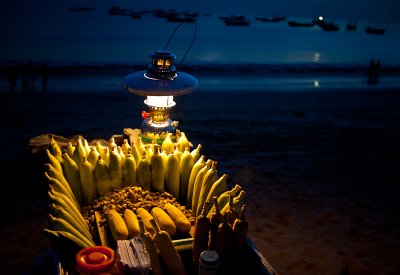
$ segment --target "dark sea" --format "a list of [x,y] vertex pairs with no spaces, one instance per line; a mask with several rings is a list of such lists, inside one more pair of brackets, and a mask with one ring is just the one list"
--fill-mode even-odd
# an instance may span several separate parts
[[[400,87],[400,27],[398,23],[374,22],[353,18],[357,23],[357,29],[353,31],[346,31],[346,23],[350,18],[331,18],[325,19],[339,24],[339,31],[327,32],[317,26],[309,27],[289,27],[288,21],[310,22],[313,18],[298,18],[285,15],[287,20],[275,23],[263,22],[255,19],[266,14],[236,14],[246,16],[250,21],[250,26],[226,26],[219,17],[230,15],[221,13],[207,14],[200,12],[195,24],[191,23],[183,24],[177,29],[179,23],[172,23],[163,18],[154,17],[150,11],[145,12],[140,19],[134,19],[129,16],[112,16],[107,13],[112,5],[134,10],[130,1],[59,1],[41,0],[37,1],[18,0],[1,2],[0,16],[1,20],[0,67],[21,64],[31,58],[38,65],[45,62],[59,75],[74,77],[75,81],[66,86],[53,88],[74,90],[75,88],[100,89],[108,90],[118,83],[123,76],[133,70],[145,69],[150,60],[149,56],[152,51],[164,49],[169,38],[171,38],[166,50],[173,52],[177,57],[175,64],[178,70],[188,71],[198,77],[203,89],[242,89],[248,87],[255,89],[297,89],[313,87],[352,88],[365,84],[366,69],[371,59],[381,60],[383,76],[381,83],[387,87]],[[385,35],[373,35],[365,33],[365,28],[369,25],[385,29]],[[89,7],[89,11],[70,11],[69,8]],[[4,88],[7,84],[2,79],[0,86]],[[67,74],[75,71],[76,75]],[[58,80],[56,75],[53,80]]]

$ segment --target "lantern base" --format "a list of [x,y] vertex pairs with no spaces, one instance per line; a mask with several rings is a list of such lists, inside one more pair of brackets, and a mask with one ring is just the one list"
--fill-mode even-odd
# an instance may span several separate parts
[[168,133],[172,133],[172,134],[175,138],[177,122],[170,119],[169,119],[162,123],[157,123],[153,122],[149,116],[148,118],[144,119],[141,126],[141,131],[140,138],[141,136],[143,142],[146,143],[153,143],[153,139],[157,144],[161,145]]

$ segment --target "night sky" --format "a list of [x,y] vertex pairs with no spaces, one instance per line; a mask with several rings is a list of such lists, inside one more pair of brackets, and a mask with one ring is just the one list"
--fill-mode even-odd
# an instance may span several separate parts
[[[351,18],[359,20],[375,20],[385,22],[400,22],[400,1],[396,0],[304,0],[300,1],[296,0],[197,0],[149,0],[145,1],[131,0],[116,0],[112,1],[104,0],[58,0],[56,5],[85,6],[96,6],[101,5],[106,6],[117,5],[137,9],[154,9],[158,8],[206,12],[237,13],[257,14],[266,16],[279,15],[283,15],[289,17],[312,17],[318,15],[322,15],[329,19],[347,19]],[[9,12],[10,6],[15,6],[20,8],[30,6],[34,3],[43,10],[54,5],[54,0],[0,0],[0,15],[5,15],[1,10]],[[24,8],[18,10],[22,13]]]

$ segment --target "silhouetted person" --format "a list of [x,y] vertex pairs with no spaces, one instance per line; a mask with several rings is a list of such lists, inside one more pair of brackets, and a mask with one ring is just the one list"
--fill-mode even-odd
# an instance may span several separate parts
[[26,94],[28,93],[30,84],[30,80],[29,76],[26,71],[23,71],[21,77],[22,91],[25,95]]
[[27,76],[29,80],[28,87],[29,90],[33,91],[34,89],[34,74],[35,70],[33,62],[31,59],[29,59],[27,64],[26,69]]
[[48,73],[48,65],[46,63],[42,63],[41,67],[41,71],[42,87],[42,91],[45,92],[47,91]]
[[15,67],[13,66],[12,66],[8,68],[7,75],[7,81],[9,84],[10,88],[10,92],[15,92],[17,81],[17,71]]
[[375,64],[373,79],[373,83],[376,84],[378,84],[379,80],[379,76],[381,68],[381,65],[380,60],[377,60]]
[[373,84],[374,82],[374,77],[375,65],[375,61],[376,60],[372,59],[369,64],[368,67],[368,84]]

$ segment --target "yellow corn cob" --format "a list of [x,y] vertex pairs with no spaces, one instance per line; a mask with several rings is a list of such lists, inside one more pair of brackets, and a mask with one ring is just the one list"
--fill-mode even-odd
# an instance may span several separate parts
[[111,184],[111,189],[114,190],[117,188],[122,187],[123,179],[123,173],[122,169],[123,169],[121,156],[119,154],[116,146],[110,151],[109,156],[109,169]]
[[[68,197],[73,203],[74,204],[76,208],[80,210],[80,207],[78,203],[70,190],[67,189],[65,184],[61,183],[58,179],[54,177],[52,173],[49,171],[44,173],[44,176],[50,186],[52,186],[56,191],[61,193]],[[49,175],[52,174],[52,176]]]
[[194,149],[191,152],[192,157],[193,155],[194,163],[196,163],[198,161],[201,156],[201,150],[202,146],[201,144],[197,144],[199,145]]
[[112,236],[115,241],[120,240],[124,240],[128,239],[129,235],[127,227],[124,220],[119,213],[115,210],[110,210],[107,216],[109,228],[112,234]]
[[182,232],[183,233],[189,233],[191,229],[191,224],[187,217],[184,215],[182,211],[172,204],[167,202],[164,206],[164,208],[174,223],[178,231]]
[[91,203],[93,199],[97,196],[97,189],[95,181],[95,178],[92,165],[87,161],[86,157],[85,158],[84,156],[81,164],[79,168],[80,180],[81,180],[82,188],[83,201],[87,204],[87,203]]
[[201,190],[204,177],[207,172],[211,167],[213,162],[214,161],[210,159],[206,161],[206,165],[199,171],[197,175],[194,183],[192,201],[192,213],[195,218],[196,216],[201,213],[197,213],[198,204]]
[[92,147],[90,150],[90,151],[87,156],[87,159],[89,162],[93,167],[95,166],[100,155],[97,150],[96,147]]
[[86,157],[86,151],[83,144],[82,143],[81,139],[78,139],[78,142],[75,148],[72,158],[79,168],[82,162],[82,158],[85,157]]
[[[218,196],[218,200],[219,208],[222,209],[229,203],[229,198],[230,196],[234,196],[242,189],[240,185],[236,184],[231,190],[226,191],[220,195]],[[208,218],[210,218],[211,214],[215,212],[215,206],[213,206],[210,210],[207,215]]]
[[[233,208],[237,211],[235,212],[239,212],[244,204],[245,203],[246,193],[245,191],[241,190],[239,194],[233,198]],[[224,216],[225,212],[229,209],[229,202],[228,204],[224,206],[221,210],[221,214],[223,214]]]
[[173,153],[174,153],[178,160],[178,162],[180,162],[182,155],[182,151],[180,151],[179,146],[180,145],[174,145],[174,149]]
[[102,157],[104,159],[105,150],[106,146],[104,146],[98,141],[95,142],[95,147],[97,151]]
[[75,149],[75,145],[74,147],[70,141],[68,141],[68,144],[65,150],[65,151],[71,158],[73,157],[73,153]]
[[143,140],[139,137],[138,137],[136,142],[137,146],[138,149],[140,154],[142,155],[145,150],[146,152],[146,147],[143,142]]
[[174,145],[171,139],[171,135],[173,134],[169,133],[168,133],[162,144],[162,148],[161,146],[162,151],[165,151],[167,155],[173,152],[174,150]]
[[217,161],[214,161],[212,165],[211,169],[208,170],[204,177],[198,201],[197,212],[195,213],[200,213],[203,205],[213,184],[215,183],[218,178],[216,167],[218,163]]
[[128,139],[124,139],[123,141],[123,145],[122,143],[121,148],[124,154],[127,155],[129,154],[131,150],[131,146],[129,144]]
[[112,191],[111,185],[111,181],[108,167],[107,165],[100,155],[94,167],[93,171],[96,185],[98,194],[101,196],[103,196],[107,193]]
[[136,176],[137,178],[136,171],[136,162],[134,158],[131,154],[127,154],[123,167],[123,186],[126,187],[131,186],[135,186],[137,185],[137,181]]
[[90,247],[94,245],[88,244],[80,239],[74,235],[68,232],[64,231],[58,231],[46,229],[44,229],[45,234],[46,233],[50,236],[59,238],[62,237],[74,243],[79,247],[81,248]]
[[184,152],[185,148],[187,148],[187,146],[190,150],[190,145],[189,141],[186,136],[185,133],[186,132],[181,132],[181,134],[177,142],[178,146],[179,146],[179,150],[182,152]]
[[161,229],[165,231],[172,237],[175,235],[176,231],[176,226],[172,219],[171,218],[164,210],[159,207],[154,207],[151,211],[151,213],[153,217]]
[[56,169],[59,173],[63,174],[62,166],[59,160],[54,156],[50,153],[49,149],[46,149],[47,161],[50,165]]
[[67,196],[62,193],[57,192],[50,184],[49,188],[48,195],[51,201],[62,207],[67,210],[67,212],[71,214],[75,219],[79,220],[81,224],[83,224],[88,230],[88,227],[80,211],[76,206]]
[[186,206],[189,208],[193,207],[192,206],[192,201],[194,186],[195,180],[197,175],[202,168],[204,168],[205,164],[205,157],[206,156],[202,155],[193,166],[190,175],[188,185],[187,199]]
[[160,229],[157,223],[152,218],[151,222],[157,232],[153,236],[153,240],[155,243],[160,255],[164,261],[169,270],[172,275],[185,275],[186,273],[182,260],[174,245],[170,236],[166,231]]
[[125,222],[129,234],[129,238],[137,237],[139,235],[140,231],[138,219],[136,215],[132,210],[128,209],[126,209],[123,214],[123,218]]
[[115,143],[115,139],[116,138],[112,137],[108,140],[108,147],[110,150],[110,151],[114,150],[112,149],[117,146],[116,141]]
[[87,157],[91,149],[89,145],[87,140],[84,138],[82,138],[82,143],[84,147],[86,153],[86,157]]
[[121,159],[122,167],[124,166],[124,163],[126,159],[126,155],[125,154],[122,150],[121,146],[117,146],[117,151]]
[[152,271],[152,274],[157,275],[162,275],[163,273],[161,266],[158,252],[156,247],[149,232],[147,232],[146,233],[144,224],[142,220],[138,220],[139,224],[140,231],[139,238],[144,242],[146,250],[149,253]]
[[79,169],[77,165],[70,156],[66,153],[63,154],[64,159],[63,164],[65,178],[66,180],[69,184],[74,195],[76,199],[79,204],[82,204],[82,188],[79,173]]
[[150,167],[150,163],[146,156],[146,151],[143,151],[142,156],[138,163],[137,164],[137,168],[136,172],[137,182],[138,186],[142,187],[142,189],[149,191],[150,191],[151,181],[150,176],[151,178]]
[[[213,183],[207,196],[206,200],[212,202],[214,196],[218,196],[227,190],[227,182],[228,174],[223,174],[218,180]],[[213,206],[210,202],[210,205],[205,209],[205,213],[208,213],[212,207]]]
[[179,197],[179,201],[182,205],[186,205],[188,189],[190,174],[194,164],[193,160],[193,156],[190,154],[189,147],[188,148],[187,146],[182,155],[180,163],[180,184]]
[[154,151],[150,158],[151,184],[151,189],[157,192],[164,192],[164,191],[165,170],[163,157],[159,154],[159,147],[158,145],[154,145]]
[[179,198],[180,180],[180,171],[179,162],[177,158],[174,153],[172,153],[167,156],[166,172],[165,170],[166,176],[165,189],[177,199]]
[[49,205],[51,212],[56,218],[58,218],[63,219],[79,231],[82,235],[86,237],[87,239],[92,240],[92,237],[90,233],[86,227],[85,227],[76,219],[70,214],[62,207],[54,203],[53,203]]
[[155,230],[150,221],[153,220],[153,216],[145,209],[140,207],[136,211],[137,216],[142,220],[147,231],[153,236],[156,231]]
[[136,162],[136,164],[137,164],[141,157],[141,156],[138,149],[137,150],[137,146],[136,143],[132,141],[131,144],[131,151],[130,149],[131,154],[134,158]]
[[95,245],[93,241],[82,235],[82,233],[80,232],[74,227],[70,224],[64,220],[59,218],[56,218],[50,214],[49,215],[51,230],[61,231],[65,231],[70,233],[72,234],[81,240],[86,244],[89,246],[93,246]]
[[62,153],[61,149],[58,144],[56,140],[55,141],[54,136],[51,136],[50,139],[50,143],[49,150],[51,154],[59,160],[63,159],[62,158]]

